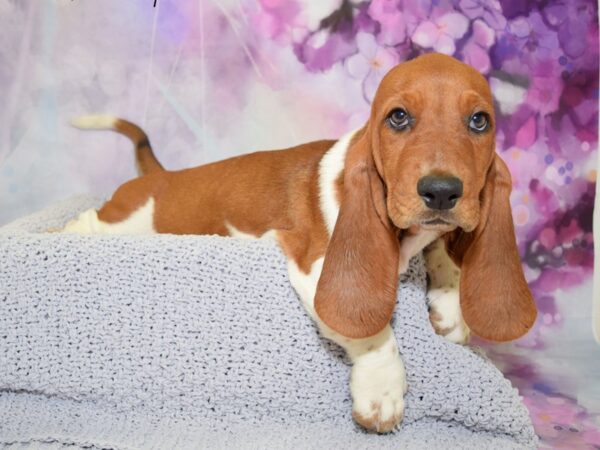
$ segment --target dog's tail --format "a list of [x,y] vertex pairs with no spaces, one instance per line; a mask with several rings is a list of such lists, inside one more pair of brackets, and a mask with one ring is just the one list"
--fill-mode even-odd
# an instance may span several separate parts
[[152,172],[163,171],[165,170],[154,154],[147,135],[140,127],[130,122],[111,115],[87,115],[72,120],[71,124],[80,129],[86,129],[103,130],[107,129],[116,131],[128,137],[134,143],[136,156],[136,163],[140,174],[144,175]]

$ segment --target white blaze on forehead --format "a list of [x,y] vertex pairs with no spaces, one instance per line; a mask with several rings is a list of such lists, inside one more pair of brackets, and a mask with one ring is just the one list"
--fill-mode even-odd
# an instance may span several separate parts
[[331,236],[333,232],[339,211],[339,204],[336,191],[336,181],[344,169],[346,155],[351,141],[358,130],[353,130],[340,138],[323,156],[319,165],[319,188],[320,206],[327,229]]

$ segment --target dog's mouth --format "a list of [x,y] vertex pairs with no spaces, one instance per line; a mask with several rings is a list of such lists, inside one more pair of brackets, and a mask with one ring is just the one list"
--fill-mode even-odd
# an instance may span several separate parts
[[424,229],[429,230],[445,231],[449,231],[457,227],[457,223],[451,218],[444,214],[438,214],[438,215],[427,217],[419,221],[419,225]]
[[467,224],[463,222],[461,213],[455,209],[447,210],[436,210],[421,208],[414,212],[407,208],[392,202],[388,210],[393,213],[388,216],[394,225],[399,229],[407,229],[414,227],[444,233],[452,231],[458,228],[463,228]]
[[427,220],[422,222],[422,225],[429,225],[433,226],[438,225],[450,225],[450,222],[440,218],[435,218],[437,219]]

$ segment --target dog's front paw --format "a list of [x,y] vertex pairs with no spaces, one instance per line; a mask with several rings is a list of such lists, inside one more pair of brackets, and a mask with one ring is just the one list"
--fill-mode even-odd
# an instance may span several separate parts
[[433,289],[428,292],[429,302],[429,317],[432,325],[436,333],[455,343],[464,345],[469,341],[470,335],[470,331],[463,319],[460,307],[460,298],[458,289],[452,289],[444,288],[442,289]]
[[352,369],[350,386],[353,402],[353,416],[356,422],[368,429],[382,433],[392,431],[402,420],[404,413],[404,395],[406,391],[406,381],[404,365],[395,347],[391,353],[389,347],[373,351],[361,356],[355,363]]

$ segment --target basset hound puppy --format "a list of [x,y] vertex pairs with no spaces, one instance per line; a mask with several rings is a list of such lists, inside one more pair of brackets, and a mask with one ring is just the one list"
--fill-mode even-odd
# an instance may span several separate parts
[[74,123],[81,128],[114,129],[134,140],[141,176],[122,185],[99,210],[87,210],[64,227],[64,232],[148,234],[154,233],[203,234],[251,237],[274,236],[287,256],[290,280],[305,307],[324,335],[344,348],[353,363],[350,382],[354,419],[365,428],[382,432],[393,430],[402,420],[406,387],[404,366],[389,324],[395,306],[398,275],[405,271],[410,258],[425,248],[430,282],[428,293],[431,323],[437,332],[455,343],[466,343],[470,333],[492,341],[508,341],[526,334],[538,314],[520,265],[509,201],[512,180],[505,164],[495,152],[495,122],[492,96],[485,78],[472,68],[446,55],[428,54],[396,66],[384,78],[377,91],[367,124],[335,141],[312,142],[283,150],[257,152],[182,171],[167,171],[157,162],[144,131],[131,123],[108,116],[87,116]]

